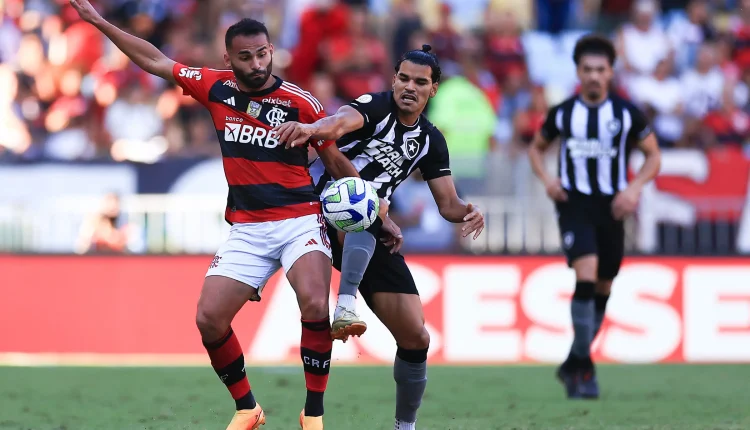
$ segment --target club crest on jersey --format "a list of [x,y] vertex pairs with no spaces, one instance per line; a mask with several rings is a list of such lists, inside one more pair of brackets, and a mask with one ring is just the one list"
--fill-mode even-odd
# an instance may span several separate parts
[[268,121],[270,126],[275,127],[280,125],[285,122],[285,119],[287,115],[287,112],[275,106],[267,113],[266,118]]
[[260,115],[262,107],[262,105],[254,101],[251,101],[247,109],[247,113],[254,118],[256,118]]
[[407,159],[412,160],[416,157],[419,151],[419,146],[420,148],[419,142],[415,139],[409,139],[405,140],[407,141],[402,145],[402,150]]
[[606,127],[609,132],[613,135],[615,135],[620,131],[621,127],[621,122],[619,119],[615,118],[607,122]]

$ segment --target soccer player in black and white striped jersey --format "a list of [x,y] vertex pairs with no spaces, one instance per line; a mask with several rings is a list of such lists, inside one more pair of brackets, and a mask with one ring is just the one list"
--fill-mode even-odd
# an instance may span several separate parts
[[[644,115],[632,104],[609,92],[616,55],[613,44],[607,39],[596,35],[582,37],[576,44],[573,57],[581,85],[580,93],[551,108],[544,124],[529,148],[530,161],[535,174],[544,182],[548,196],[555,202],[564,253],[569,266],[575,270],[576,284],[571,304],[574,338],[569,356],[557,371],[557,376],[564,385],[569,398],[599,398],[599,387],[590,353],[590,347],[601,325],[613,280],[619,271],[624,252],[624,236],[623,219],[635,212],[642,187],[656,176],[660,168],[660,154],[657,141]],[[543,153],[553,140],[560,138],[558,176],[551,176],[544,170]],[[645,155],[646,161],[635,177],[628,181],[627,162],[632,148],[639,148]]]
[[[442,217],[451,222],[463,224],[462,233],[464,237],[472,235],[475,240],[484,229],[484,217],[479,208],[459,198],[452,179],[448,149],[444,136],[424,115],[427,102],[436,95],[441,77],[439,61],[427,44],[420,49],[407,51],[396,64],[391,91],[364,94],[339,109],[336,114],[310,124],[287,122],[277,127],[278,140],[291,147],[311,139],[336,140],[341,150],[356,168],[360,177],[372,185],[380,197],[387,200],[402,182],[417,169],[429,186]],[[355,296],[358,289],[367,304],[394,337],[397,347],[393,373],[396,386],[395,430],[415,430],[417,414],[427,383],[427,357],[431,338],[425,327],[423,309],[416,284],[403,256],[390,247],[393,243],[392,233],[381,238],[378,221],[366,232],[348,233],[342,237],[329,228],[334,265],[341,273],[339,296],[332,326],[332,338],[345,340],[352,334],[346,329],[362,322],[353,310]],[[323,191],[331,177],[327,171],[317,182],[317,189]]]

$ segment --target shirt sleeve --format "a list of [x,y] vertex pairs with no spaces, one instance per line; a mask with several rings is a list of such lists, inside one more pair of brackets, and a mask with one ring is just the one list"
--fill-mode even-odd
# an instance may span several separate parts
[[652,131],[651,127],[645,115],[641,110],[634,106],[630,105],[628,107],[632,120],[632,125],[629,134],[629,140],[631,140],[639,142],[646,138]]
[[424,180],[427,181],[441,177],[451,175],[449,153],[446,140],[440,131],[435,128],[428,136],[429,140],[429,147],[428,152],[420,162],[418,166],[422,174]]
[[183,64],[177,63],[173,67],[173,76],[179,87],[183,88],[183,94],[190,96],[202,104],[207,104],[209,96],[210,87],[212,83],[209,76],[211,72],[207,67],[199,68],[189,67]]
[[556,119],[558,107],[552,107],[548,112],[545,121],[542,126],[540,132],[541,134],[548,142],[553,140],[560,135],[560,131],[557,126]]
[[391,112],[391,97],[390,93],[366,93],[347,104],[358,111],[362,116],[364,120],[364,125],[362,129],[363,134],[370,134],[374,133],[376,126]]

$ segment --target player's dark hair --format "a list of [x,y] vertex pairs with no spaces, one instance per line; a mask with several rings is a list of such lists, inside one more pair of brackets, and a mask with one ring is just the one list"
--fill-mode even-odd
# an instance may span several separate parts
[[270,41],[269,33],[264,23],[250,18],[245,18],[234,24],[227,29],[225,36],[225,45],[228,49],[231,45],[234,38],[241,35],[246,36],[250,36],[262,34],[265,34],[268,40]]
[[612,42],[606,37],[596,34],[589,34],[579,39],[576,44],[574,49],[573,58],[577,66],[584,55],[599,55],[606,56],[611,66],[613,66],[616,59],[616,51]]
[[401,64],[405,61],[409,61],[415,64],[422,65],[426,65],[430,67],[432,72],[431,77],[434,84],[440,82],[441,76],[441,70],[437,56],[434,54],[430,53],[432,48],[429,44],[424,44],[421,49],[408,51],[400,58],[396,65],[395,70],[398,74]]

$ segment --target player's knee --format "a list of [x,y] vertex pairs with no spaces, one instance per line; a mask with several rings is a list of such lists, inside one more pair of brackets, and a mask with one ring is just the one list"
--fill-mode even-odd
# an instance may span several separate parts
[[226,318],[219,312],[204,308],[199,306],[196,316],[196,324],[203,339],[208,340],[218,339],[220,337],[228,330],[231,321]]
[[423,324],[418,330],[415,330],[411,333],[406,333],[398,338],[397,341],[399,347],[409,350],[421,350],[428,349],[430,344],[430,336]]
[[597,279],[598,259],[596,255],[586,255],[575,260],[572,265],[575,272],[577,281],[593,281]]
[[321,320],[327,318],[329,315],[329,307],[327,294],[323,295],[307,297],[304,301],[300,301],[300,310],[302,319],[307,320]]

